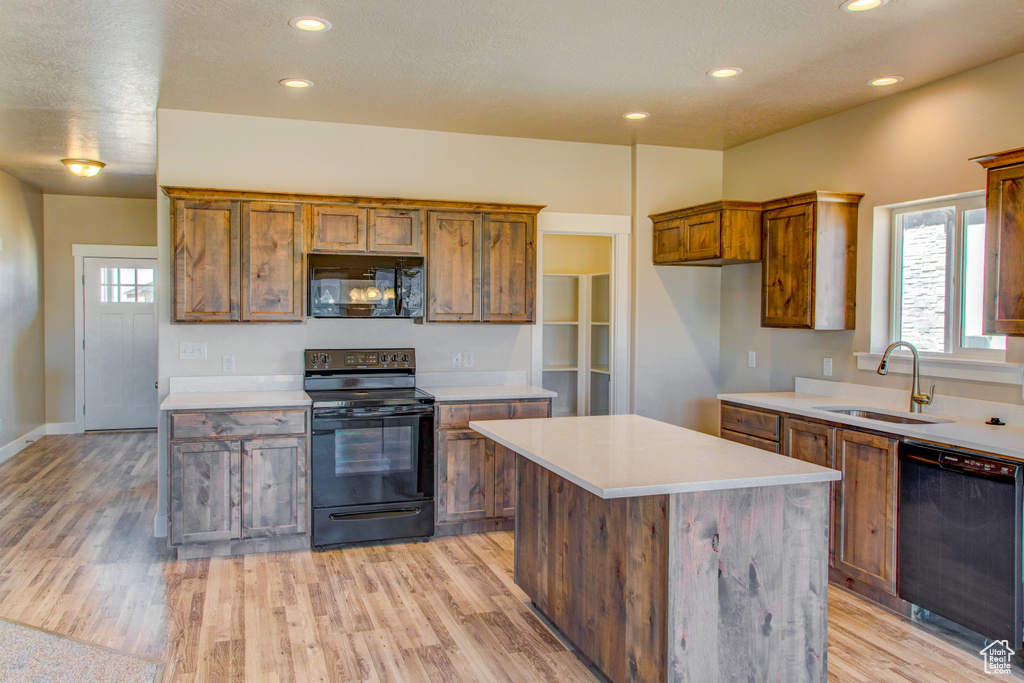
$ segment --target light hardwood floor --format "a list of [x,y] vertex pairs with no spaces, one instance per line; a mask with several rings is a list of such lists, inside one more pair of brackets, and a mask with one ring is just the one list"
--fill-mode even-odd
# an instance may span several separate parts
[[[434,539],[427,543],[376,544],[324,552],[294,552],[208,560],[171,561],[162,540],[151,537],[156,497],[156,436],[152,432],[46,437],[0,467],[0,616],[132,653],[168,661],[167,681],[594,681],[594,675],[546,629],[512,579],[513,534],[506,532]],[[829,680],[833,682],[903,681],[926,682],[989,681],[979,659],[842,590],[830,589]]]

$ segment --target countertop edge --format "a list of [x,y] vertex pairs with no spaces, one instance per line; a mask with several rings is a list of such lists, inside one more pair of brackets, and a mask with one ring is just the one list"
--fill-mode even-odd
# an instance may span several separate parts
[[552,399],[558,396],[556,392],[531,385],[482,385],[454,386],[422,386],[418,388],[434,397],[436,403],[463,401],[509,400],[518,399]]
[[181,392],[168,394],[161,403],[159,411],[211,409],[256,408],[279,407],[309,407],[313,402],[304,392],[293,390],[273,390],[269,391],[241,392]]

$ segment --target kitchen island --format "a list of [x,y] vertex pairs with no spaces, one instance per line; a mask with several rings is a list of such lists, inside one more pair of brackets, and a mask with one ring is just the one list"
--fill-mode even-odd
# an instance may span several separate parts
[[836,471],[634,415],[508,420],[471,422],[470,427],[517,453],[515,581],[570,641],[612,681],[826,681],[829,482],[840,478]]

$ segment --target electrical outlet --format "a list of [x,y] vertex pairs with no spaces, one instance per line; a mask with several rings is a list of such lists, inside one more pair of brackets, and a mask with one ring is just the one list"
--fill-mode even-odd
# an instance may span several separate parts
[[752,368],[756,367],[756,352],[752,351],[748,351],[748,367]]
[[473,351],[467,351],[463,353],[463,367],[468,368],[474,367],[475,361],[475,356]]
[[207,360],[207,342],[179,342],[179,360]]
[[823,361],[823,375],[827,377],[831,377],[833,371],[832,366],[833,366],[831,357],[825,357]]
[[454,370],[462,367],[462,352],[452,352],[451,357],[451,366]]
[[222,356],[222,366],[223,372],[228,373],[235,373],[235,355],[231,354],[226,354]]

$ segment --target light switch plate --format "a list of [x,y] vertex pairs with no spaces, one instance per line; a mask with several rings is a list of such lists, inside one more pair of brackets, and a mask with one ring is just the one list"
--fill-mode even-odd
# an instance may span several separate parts
[[222,366],[223,372],[228,373],[235,373],[235,355],[231,354],[225,354],[222,358]]
[[752,351],[748,351],[748,367],[752,368],[756,367],[756,352]]
[[474,367],[475,361],[475,355],[473,351],[464,351],[463,354],[463,367],[468,368]]
[[207,360],[207,342],[179,342],[179,360]]
[[831,377],[833,370],[833,359],[830,357],[825,357],[823,361],[823,375],[827,377]]

